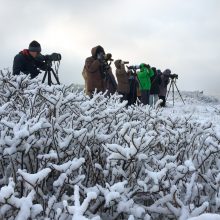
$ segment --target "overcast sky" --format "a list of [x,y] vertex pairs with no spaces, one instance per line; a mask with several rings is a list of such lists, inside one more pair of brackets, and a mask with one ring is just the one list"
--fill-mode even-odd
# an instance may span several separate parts
[[61,63],[60,72],[60,81],[66,84],[75,83],[83,84],[82,71],[85,58],[91,55],[91,48],[97,45],[102,45],[106,52],[111,52],[114,59],[118,59],[129,60],[131,64],[138,64],[144,62],[163,70],[169,67],[173,73],[179,74],[178,87],[182,90],[202,90],[210,94],[220,94],[220,23],[220,0],[0,0],[0,28],[1,32],[0,37],[0,69],[7,68],[12,68],[13,59],[16,54],[23,49],[28,47],[28,44],[33,40],[40,42],[43,50],[42,53],[48,54],[53,52],[57,52],[61,53],[63,58]]

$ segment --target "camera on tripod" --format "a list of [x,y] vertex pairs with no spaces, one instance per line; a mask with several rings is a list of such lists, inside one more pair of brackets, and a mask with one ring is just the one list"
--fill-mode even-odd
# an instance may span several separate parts
[[52,66],[52,62],[61,61],[62,57],[61,54],[57,53],[53,53],[50,55],[45,55],[39,54],[37,58],[37,60],[41,61],[42,62],[46,62],[47,64],[51,64]]
[[[60,62],[62,58],[61,54],[57,53],[53,53],[50,55],[45,55],[39,54],[39,56],[37,58],[38,61],[45,62],[46,66],[46,68],[45,73],[43,78],[42,83],[44,83],[46,79],[47,76],[48,80],[48,85],[51,86],[53,84],[52,79],[52,75],[51,77],[52,73],[58,85],[59,84],[60,84],[58,76],[58,71],[60,63]],[[55,72],[54,69],[52,67],[53,62],[57,62],[54,64]]]
[[168,76],[172,79],[178,79],[178,75],[176,74],[171,74]]
[[45,61],[50,61],[51,62],[56,61],[60,61],[62,58],[61,54],[57,53],[53,53],[50,55],[45,55],[44,57]]
[[170,85],[170,86],[167,93],[166,98],[167,101],[171,88],[172,89],[173,103],[173,107],[174,105],[175,100],[174,96],[175,92],[174,91],[175,86],[176,88],[176,89],[184,105],[185,105],[185,103],[179,90],[176,83],[176,79],[178,79],[178,75],[176,74],[170,74],[171,71],[169,69],[167,77],[168,76],[171,80],[172,78]]

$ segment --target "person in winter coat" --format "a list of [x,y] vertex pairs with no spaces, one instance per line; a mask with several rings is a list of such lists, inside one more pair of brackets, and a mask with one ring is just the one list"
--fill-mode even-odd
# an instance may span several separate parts
[[102,63],[100,59],[105,53],[104,49],[100,45],[93,48],[92,48],[91,52],[92,56],[87,58],[85,61],[85,65],[82,73],[85,81],[85,93],[91,97],[96,89],[98,93],[99,92],[105,92],[106,88],[105,77],[102,70]]
[[22,51],[14,57],[13,68],[13,75],[19,75],[21,72],[25,74],[30,74],[30,75],[32,79],[36,77],[40,72],[40,70],[38,69],[45,70],[46,70],[47,66],[45,62],[40,61],[36,59],[39,54],[40,54],[41,50],[41,46],[37,41],[33,41],[29,44],[29,48]]
[[114,64],[115,64],[116,70],[116,75],[118,83],[117,90],[120,95],[122,95],[122,101],[127,100],[128,100],[129,92],[130,92],[129,77],[129,73],[125,70],[125,66],[123,61],[121,60],[116,60]]
[[149,104],[149,100],[151,85],[151,77],[155,76],[153,70],[149,67],[151,66],[142,63],[140,66],[140,72],[137,73],[138,77],[139,83],[141,94],[141,102],[145,105]]
[[168,69],[166,69],[161,75],[161,83],[159,87],[159,99],[163,100],[162,104],[161,102],[161,107],[165,107],[166,105],[166,101],[167,87],[170,82],[170,77],[171,71]]
[[130,92],[129,90],[128,101],[128,105],[132,105],[136,103],[137,99],[137,92],[139,84],[138,82],[137,75],[136,73],[131,70],[128,70],[129,80],[129,88]]
[[153,106],[154,107],[159,99],[159,87],[161,83],[161,79],[159,73],[160,70],[156,70],[156,68],[154,67],[151,69],[154,71],[154,75],[151,79],[151,83],[150,96],[150,106]]

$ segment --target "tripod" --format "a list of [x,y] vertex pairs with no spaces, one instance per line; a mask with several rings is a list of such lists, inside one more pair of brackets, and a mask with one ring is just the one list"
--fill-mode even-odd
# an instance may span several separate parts
[[172,86],[172,90],[173,102],[173,107],[174,105],[174,88],[175,86],[181,99],[184,105],[185,105],[185,103],[177,86],[176,82],[176,78],[172,78],[171,81],[169,89],[167,94],[166,101],[168,97]]
[[54,77],[56,81],[56,83],[60,85],[59,78],[58,79],[58,74],[59,62],[57,66],[55,66],[56,74],[53,68],[52,67],[52,62],[49,63],[47,63],[47,68],[44,75],[42,82],[43,84],[45,81],[47,76],[48,78],[48,85],[51,86],[53,84],[51,75],[53,74]]

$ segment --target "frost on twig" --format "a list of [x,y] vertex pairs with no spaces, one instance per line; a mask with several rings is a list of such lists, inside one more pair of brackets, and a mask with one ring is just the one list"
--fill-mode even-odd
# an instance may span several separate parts
[[140,106],[133,106],[126,108],[126,103],[120,103],[120,98],[117,94],[107,98],[104,94],[95,94],[91,100],[81,92],[72,91],[64,85],[50,86],[42,85],[38,79],[30,80],[26,75],[14,76],[9,73],[1,72],[0,77],[0,219],[78,219],[166,219],[179,219],[184,220],[208,212],[218,213],[220,206],[220,178],[219,174],[220,170],[219,154],[220,148],[220,138],[212,124],[204,124],[193,119],[166,115],[160,110],[156,110]]

